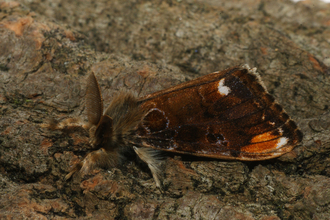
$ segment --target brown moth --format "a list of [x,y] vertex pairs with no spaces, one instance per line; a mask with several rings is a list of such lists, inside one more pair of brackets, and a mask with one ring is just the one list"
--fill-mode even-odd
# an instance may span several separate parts
[[[130,148],[147,164],[150,169],[157,186],[161,186],[159,178],[159,160],[157,156],[157,150],[221,159],[229,159],[247,161],[265,160],[278,157],[292,150],[302,139],[302,133],[282,108],[266,90],[255,68],[251,69],[247,64],[212,73],[196,79],[146,96],[142,98],[137,98],[129,92],[117,94],[103,113],[103,103],[100,88],[96,78],[93,72],[87,79],[86,104],[88,124],[82,125],[90,132],[90,143],[96,150],[88,154],[81,162],[77,164],[65,178],[70,178],[72,174],[78,171],[85,174],[97,167],[110,167],[120,163],[123,153]],[[55,126],[58,128],[65,127],[66,121]]]

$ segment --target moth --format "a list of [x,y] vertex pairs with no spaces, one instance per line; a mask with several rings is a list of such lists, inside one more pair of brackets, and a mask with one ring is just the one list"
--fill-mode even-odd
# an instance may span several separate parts
[[[266,160],[280,156],[292,150],[302,139],[302,134],[295,123],[267,91],[260,78],[255,68],[250,68],[247,64],[212,73],[167,89],[140,98],[136,97],[129,92],[121,92],[114,97],[107,109],[103,112],[103,102],[100,87],[93,72],[87,77],[86,104],[88,123],[82,126],[89,131],[91,144],[96,150],[87,154],[85,158],[75,166],[65,179],[70,178],[72,174],[78,171],[85,174],[98,167],[111,167],[120,163],[125,151],[132,149],[149,167],[157,186],[161,188],[159,161],[157,154],[158,150],[211,158],[250,161]],[[54,126],[58,128],[64,127],[67,122]]]

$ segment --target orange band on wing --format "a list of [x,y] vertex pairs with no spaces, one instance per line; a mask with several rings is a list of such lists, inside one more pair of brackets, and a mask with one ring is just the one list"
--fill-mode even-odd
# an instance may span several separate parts
[[275,151],[287,144],[288,140],[286,137],[282,137],[280,138],[264,142],[251,144],[241,148],[240,150],[245,152],[254,153],[264,153],[272,151]]
[[263,142],[275,139],[280,137],[280,135],[274,135],[274,131],[268,131],[270,132],[263,133],[255,136],[251,139],[250,143],[256,143]]

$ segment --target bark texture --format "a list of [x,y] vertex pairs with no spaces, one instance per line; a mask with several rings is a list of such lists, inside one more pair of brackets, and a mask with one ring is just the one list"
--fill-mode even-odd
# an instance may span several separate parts
[[[120,1],[65,1],[61,0],[25,1],[0,1],[0,219],[215,219],[330,219],[330,71],[330,47],[329,40],[330,5],[317,2],[303,2],[296,4],[289,1],[248,0],[244,1],[200,1],[196,0],[182,1]],[[164,163],[164,194],[157,189],[148,168],[137,160],[127,161],[123,166],[106,170],[100,169],[83,178],[76,175],[69,181],[63,180],[71,165],[90,151],[86,132],[79,128],[74,132],[50,131],[40,126],[51,118],[60,120],[71,117],[84,117],[85,78],[92,70],[98,78],[106,107],[116,91],[123,89],[131,90],[142,96],[218,70],[244,63],[257,68],[269,92],[274,95],[300,127],[304,134],[303,142],[290,153],[273,160],[258,162],[242,162],[217,160],[169,154]]]

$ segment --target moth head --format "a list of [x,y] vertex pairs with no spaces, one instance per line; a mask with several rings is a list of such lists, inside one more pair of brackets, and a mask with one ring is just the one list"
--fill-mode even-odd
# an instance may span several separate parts
[[94,74],[93,73],[87,78],[86,101],[86,108],[88,120],[90,137],[90,142],[93,147],[100,145],[104,148],[110,149],[111,148],[125,143],[128,136],[131,136],[133,132],[141,122],[147,110],[139,107],[138,99],[131,93],[122,91],[113,97],[111,102],[103,114],[103,102],[100,90],[100,87]]
[[87,79],[86,96],[86,107],[89,127],[90,127],[89,131],[90,135],[90,142],[93,147],[95,147],[111,139],[113,131],[113,120],[108,116],[103,114],[103,101],[99,85],[97,80],[93,72],[92,72]]
[[113,121],[109,116],[105,115],[103,115],[100,120],[97,126],[92,126],[89,131],[90,135],[90,144],[94,147],[98,146],[99,145],[105,145],[111,141],[113,134]]

